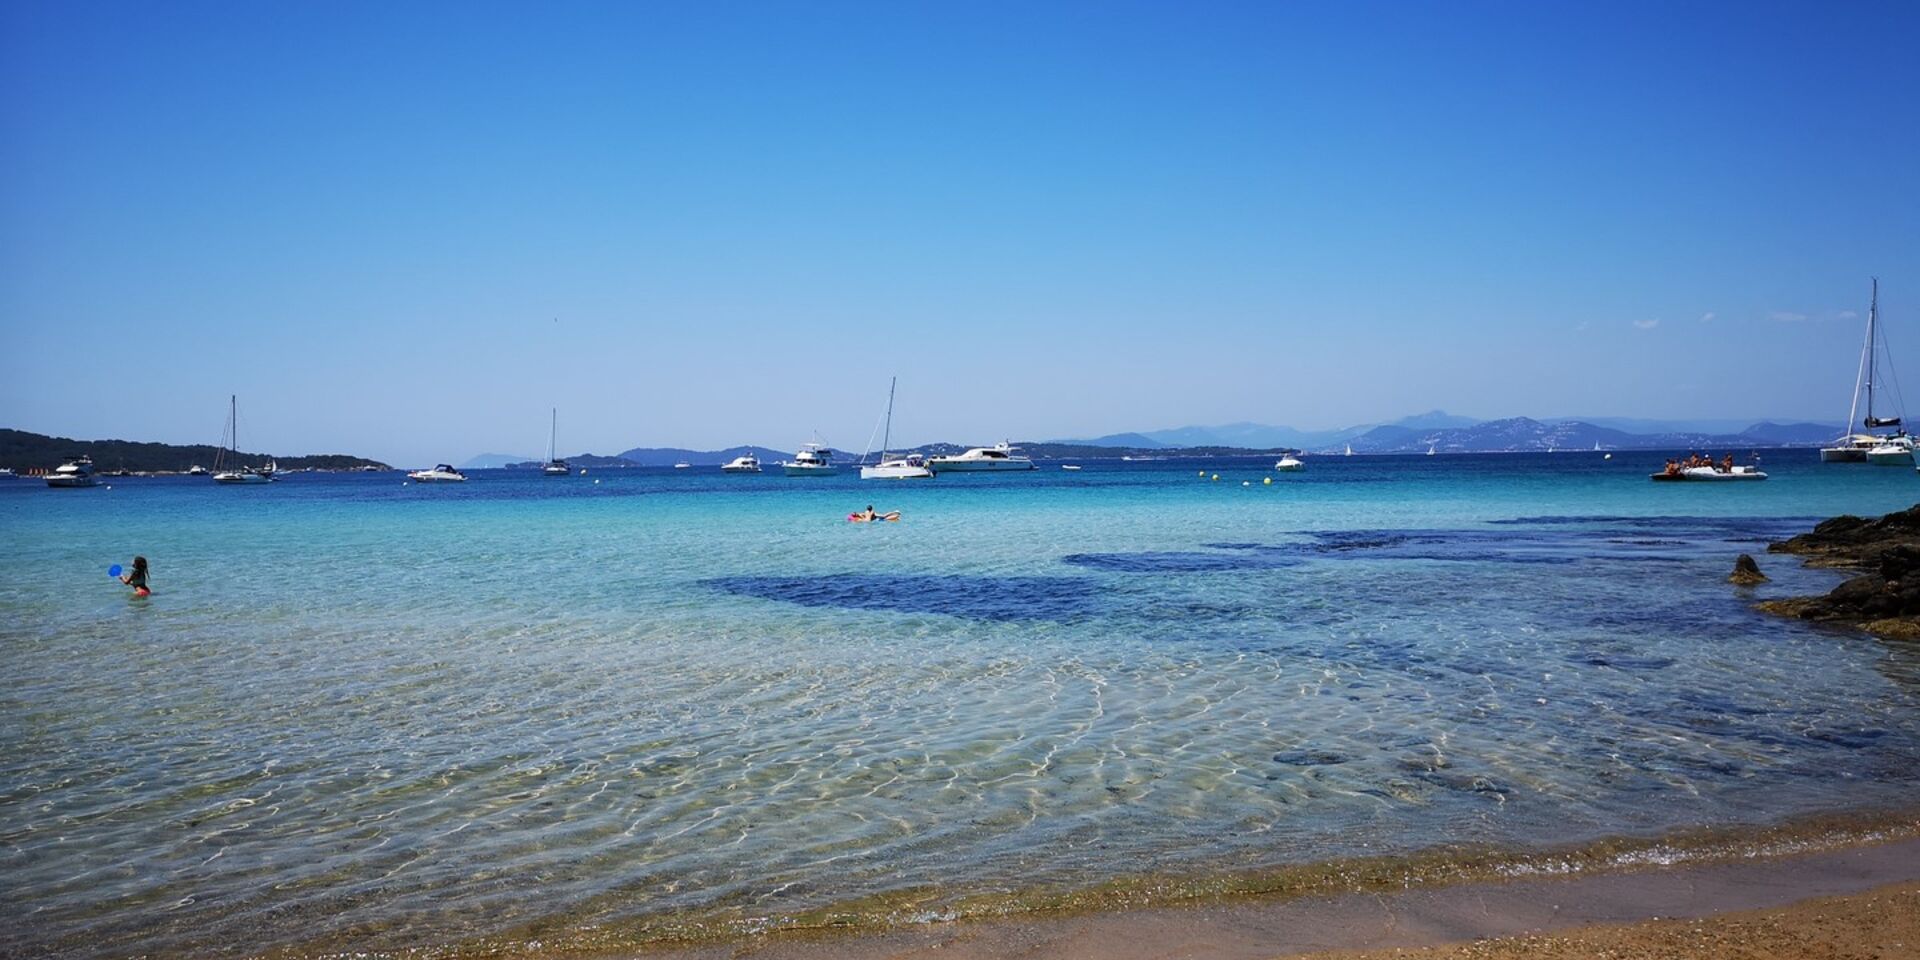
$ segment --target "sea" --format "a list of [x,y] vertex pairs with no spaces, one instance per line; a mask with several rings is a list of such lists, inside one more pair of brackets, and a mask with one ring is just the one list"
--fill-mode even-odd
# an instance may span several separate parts
[[[31,479],[0,482],[0,956],[429,956],[635,949],[668,939],[749,937],[789,927],[910,925],[1125,889],[1144,895],[1318,865],[1544,858],[1586,845],[1910,810],[1920,782],[1920,648],[1756,612],[1757,600],[1826,591],[1843,578],[1763,548],[1835,514],[1876,515],[1920,502],[1915,470],[1819,463],[1813,451],[1761,451],[1765,483],[1652,484],[1667,453],[1309,457],[1298,474],[1257,459],[1043,462],[1037,471],[900,482],[721,474],[717,468],[590,470],[565,478],[479,469],[467,484],[409,484],[401,473],[292,475],[268,486],[220,488],[204,478],[106,478],[98,489],[52,490]],[[106,571],[147,556],[154,596],[137,600]],[[1739,553],[1754,553],[1771,582],[1739,589],[1725,579]],[[869,503],[900,522],[849,523]]]

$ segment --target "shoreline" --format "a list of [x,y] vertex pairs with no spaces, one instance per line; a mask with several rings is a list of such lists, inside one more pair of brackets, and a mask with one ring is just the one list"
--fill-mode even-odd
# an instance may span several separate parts
[[[1590,955],[1582,945],[1594,937],[1623,942],[1712,936],[1714,927],[1759,919],[1791,934],[1821,912],[1793,909],[1811,901],[1851,904],[1890,902],[1899,905],[1892,916],[1908,929],[1920,928],[1920,838],[1908,837],[1858,846],[1781,856],[1567,876],[1537,875],[1512,879],[1228,904],[1126,908],[1092,914],[944,923],[872,934],[798,937],[604,954],[658,960],[820,960],[933,956],[977,960],[1038,956],[1077,960],[1146,960],[1170,956],[1203,956],[1220,960],[1301,957],[1351,960],[1404,955],[1409,949],[1425,956],[1537,955],[1551,936],[1577,956]],[[1665,955],[1716,956],[1711,952],[1690,952]]]
[[1090,887],[946,895],[920,889],[781,915],[749,915],[736,911],[620,920],[561,914],[469,939],[372,949],[352,936],[286,945],[249,955],[267,958],[523,958],[527,960],[718,960],[743,957],[784,960],[918,956],[989,958],[1037,956],[1115,960],[1182,955],[1248,958],[1418,947],[1587,926],[1778,907],[1812,897],[1855,894],[1891,884],[1920,883],[1920,808],[1832,811],[1764,825],[1709,827],[1536,850],[1437,848],[1406,856],[1326,861],[1251,872],[1119,877]]

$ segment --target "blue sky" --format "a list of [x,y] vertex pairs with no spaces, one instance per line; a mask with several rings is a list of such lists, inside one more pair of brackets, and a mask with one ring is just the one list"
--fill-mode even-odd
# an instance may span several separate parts
[[731,4],[14,3],[0,10],[0,424],[71,436],[217,442],[228,393],[240,394],[247,445],[279,452],[351,451],[407,463],[544,448],[548,407],[560,407],[563,453],[647,445],[791,447],[814,433],[857,451],[880,412],[889,375],[901,376],[897,434],[912,442],[1070,436],[1246,420],[1326,428],[1438,407],[1475,416],[1843,417],[1871,276],[1878,274],[1896,362],[1920,377],[1920,4],[1161,3]]

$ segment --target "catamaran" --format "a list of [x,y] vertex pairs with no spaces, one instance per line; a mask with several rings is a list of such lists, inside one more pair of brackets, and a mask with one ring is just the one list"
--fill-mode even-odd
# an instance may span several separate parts
[[863,452],[860,474],[862,479],[927,479],[934,475],[921,456],[914,454],[892,459],[887,456],[890,439],[891,418],[897,380],[897,376],[890,381],[889,398],[886,416],[882,450],[879,462],[874,465],[864,465],[865,456]]
[[230,395],[230,411],[224,437],[225,443],[221,451],[216,454],[213,477],[214,482],[225,485],[264,484],[272,481],[271,467],[264,470],[239,464],[237,448],[237,395]]
[[[1885,351],[1884,336],[1877,325],[1877,278],[1873,278],[1866,336],[1848,418],[1849,430],[1855,421],[1863,388],[1866,399],[1866,415],[1860,422],[1863,430],[1840,438],[1832,445],[1821,450],[1822,462],[1867,462],[1879,465],[1910,465],[1914,464],[1913,441],[1904,430],[1902,416],[1877,417],[1875,404],[1880,352]],[[1896,428],[1892,434],[1875,434],[1874,430],[1889,427]],[[1896,391],[1895,395],[1896,411],[1903,413],[1901,399]],[[1893,374],[1890,355],[1887,364],[1889,374]]]
[[557,434],[557,408],[552,408],[548,456],[542,468],[543,475],[551,477],[571,475],[571,468],[567,461],[556,457],[555,439]]

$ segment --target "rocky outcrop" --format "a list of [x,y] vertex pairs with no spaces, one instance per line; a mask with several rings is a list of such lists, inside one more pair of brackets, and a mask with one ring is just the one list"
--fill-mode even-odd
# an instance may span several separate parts
[[1811,566],[1862,570],[1861,574],[1844,582],[1824,596],[1768,601],[1759,606],[1770,613],[1810,620],[1854,625],[1885,638],[1920,639],[1920,504],[1912,508],[1871,520],[1846,515],[1822,522],[1812,532],[1768,545],[1769,552],[1802,555]]
[[1762,573],[1754,559],[1749,554],[1742,554],[1737,557],[1733,572],[1729,575],[1728,580],[1737,585],[1750,586],[1765,582],[1769,579]]

